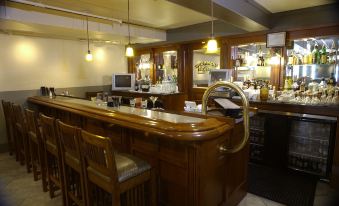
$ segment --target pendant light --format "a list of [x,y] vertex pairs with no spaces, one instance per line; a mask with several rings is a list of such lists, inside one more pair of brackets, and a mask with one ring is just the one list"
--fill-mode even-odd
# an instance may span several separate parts
[[211,0],[211,39],[208,41],[207,46],[207,51],[205,52],[210,53],[216,53],[218,49],[217,41],[214,38],[214,24],[213,7],[213,0]]
[[90,51],[89,46],[89,40],[88,25],[88,18],[86,15],[87,29],[87,41],[88,45],[87,43],[88,49],[88,51],[86,55],[86,61],[90,61],[89,62],[93,60],[93,57]]
[[129,15],[130,7],[129,0],[128,1],[128,40],[129,40],[128,44],[126,48],[126,56],[129,57],[133,57],[134,55],[134,51],[132,47],[131,48],[130,39],[130,24]]

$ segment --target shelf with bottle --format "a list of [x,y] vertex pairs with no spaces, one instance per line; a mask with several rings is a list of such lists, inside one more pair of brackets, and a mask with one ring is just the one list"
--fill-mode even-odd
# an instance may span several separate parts
[[325,176],[326,175],[327,163],[327,159],[325,158],[320,158],[309,156],[307,156],[303,154],[293,153],[289,153],[288,160],[288,167],[292,169],[298,170],[310,173],[312,174]]
[[168,79],[176,78],[178,75],[178,64],[177,51],[175,50],[168,50],[170,51],[155,52],[154,58],[155,68],[155,81],[153,82],[165,81]]
[[296,151],[289,151],[289,156],[301,156],[307,158],[318,160],[318,161],[323,160],[327,160],[327,157],[319,156],[314,155],[300,152]]
[[242,45],[232,46],[231,48],[232,66],[235,72],[235,81],[245,81],[248,79],[253,80],[251,79],[256,79],[271,80],[272,76],[272,68],[277,67],[281,64],[282,60],[281,55],[281,49],[273,48],[266,48],[266,43],[259,42],[255,43],[250,43]]
[[234,46],[231,48],[232,52],[232,58],[233,66],[238,68],[239,67],[251,67],[264,66],[268,65],[268,57],[272,55],[270,50],[266,48],[266,44],[264,43],[251,43],[249,44]]
[[304,139],[293,139],[289,144],[290,153],[303,154],[307,156],[308,156],[316,158],[327,158],[328,154],[329,146],[328,141],[321,141],[317,142],[311,141]]
[[253,132],[253,130],[250,130],[250,143],[253,144],[253,143],[257,145],[264,146],[264,142],[265,140],[264,136],[264,132],[256,133]]
[[263,161],[264,157],[264,147],[261,145],[254,144],[250,144],[250,159],[256,161]]
[[295,40],[294,42],[293,49],[287,49],[287,65],[320,65],[327,64],[329,65],[338,63],[338,46],[339,38],[334,37],[332,38],[314,38]]
[[328,139],[331,134],[331,125],[326,122],[316,122],[306,121],[292,120],[291,123],[291,127],[290,136],[293,138],[304,138],[309,140],[318,141],[322,141],[326,140],[328,144]]

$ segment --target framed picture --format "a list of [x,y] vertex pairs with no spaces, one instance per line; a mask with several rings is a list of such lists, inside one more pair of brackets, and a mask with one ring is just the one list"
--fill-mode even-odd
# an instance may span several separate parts
[[286,43],[286,32],[280,32],[276,33],[273,33],[267,34],[267,38],[266,47],[270,48],[271,47],[284,47]]

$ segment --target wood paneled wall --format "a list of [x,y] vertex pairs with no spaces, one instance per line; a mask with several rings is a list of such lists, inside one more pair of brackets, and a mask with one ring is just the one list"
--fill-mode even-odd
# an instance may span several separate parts
[[[156,47],[147,47],[136,50],[136,55],[146,53],[151,53],[151,58],[157,52],[172,50],[178,50],[178,81],[179,91],[186,93],[191,101],[201,99],[201,94],[203,93],[203,89],[199,88],[193,88],[193,50],[200,49],[205,45],[206,39],[204,40],[200,40],[189,42],[185,42],[173,44],[166,44]],[[266,34],[274,31],[263,31],[261,32],[256,32],[218,38],[218,42],[220,46],[220,64],[221,68],[225,68],[232,69],[231,47],[241,44],[256,42],[266,42]],[[323,27],[292,30],[287,31],[287,42],[301,38],[325,36],[339,36],[339,24]],[[273,68],[271,76],[271,80],[272,84],[279,88],[283,86],[284,70],[284,65],[282,64]],[[129,72],[135,72],[135,61],[131,60],[129,62]],[[286,47],[280,48],[283,55],[286,60]]]

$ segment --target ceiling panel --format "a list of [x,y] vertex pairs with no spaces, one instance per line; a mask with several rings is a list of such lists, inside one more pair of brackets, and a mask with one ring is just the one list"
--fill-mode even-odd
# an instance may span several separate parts
[[[164,0],[130,0],[130,21],[133,23],[156,28],[165,29],[171,29],[184,26],[210,21],[209,16]],[[127,0],[56,0],[29,0],[29,1],[48,5],[67,9],[82,12],[90,13],[95,15],[119,19],[127,22]]]
[[299,9],[317,6],[333,3],[335,3],[335,0],[253,0],[262,6],[269,11],[273,13],[281,12]]
[[[0,33],[4,33],[11,34],[32,36],[54,38],[60,39],[81,40],[86,40],[87,38],[86,32],[83,30],[66,28],[64,27],[51,26],[19,22],[17,21],[6,20],[0,19]],[[117,44],[128,44],[128,37],[123,35],[116,35],[105,32],[93,31],[89,31],[89,37],[91,42],[103,42]],[[136,36],[131,38],[131,43],[139,43],[143,44],[148,43],[153,43],[161,40],[159,40],[152,38],[148,38]]]

